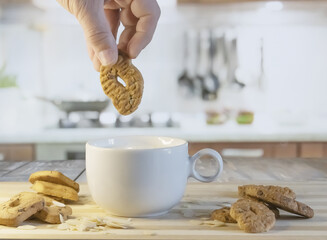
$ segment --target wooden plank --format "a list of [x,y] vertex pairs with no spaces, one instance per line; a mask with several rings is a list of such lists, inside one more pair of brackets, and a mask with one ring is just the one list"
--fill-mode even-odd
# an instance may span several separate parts
[[[224,171],[217,181],[222,182],[226,182],[238,180],[250,180],[255,179],[259,181],[305,181],[318,179],[319,180],[327,180],[327,159],[303,159],[297,158],[283,159],[261,158],[224,158]],[[86,178],[85,171],[80,177],[79,175],[85,168],[85,162],[82,160],[69,160],[65,161],[35,162],[24,163],[28,165],[17,168],[16,162],[0,162],[0,170],[3,165],[6,174],[0,174],[0,181],[26,181],[32,172],[43,170],[58,170],[62,172],[73,179],[77,177],[79,182],[86,182]],[[197,168],[202,171],[205,170],[212,170],[212,166],[203,159],[197,163]],[[6,169],[17,169],[9,174]],[[12,168],[9,164],[13,164]]]
[[0,177],[0,181],[28,181],[28,179],[31,173],[38,171],[47,170],[54,170],[62,172],[63,174],[72,179],[75,179],[85,168],[85,161],[83,160],[68,160],[66,161],[38,161],[30,162],[22,167],[18,168],[11,172]]
[[[228,224],[218,227],[211,227],[204,225],[200,225],[201,217],[209,217],[212,211],[224,205],[234,203],[237,199],[237,186],[241,184],[248,184],[258,182],[254,180],[230,183],[189,183],[187,187],[183,198],[180,204],[171,209],[168,214],[154,218],[134,218],[129,222],[131,229],[110,229],[109,235],[103,232],[77,231],[72,231],[58,230],[55,225],[41,223],[37,221],[29,220],[24,223],[36,226],[36,230],[21,230],[4,226],[0,226],[0,238],[11,239],[119,239],[220,239],[228,240],[237,239],[251,240],[256,239],[271,240],[298,239],[302,240],[307,239],[315,240],[322,239],[326,239],[327,233],[327,186],[326,181],[312,182],[284,182],[268,181],[263,183],[291,187],[297,194],[297,199],[310,205],[315,210],[315,217],[311,219],[304,219],[282,211],[282,217],[276,221],[276,224],[272,230],[266,233],[258,234],[251,234],[245,233],[238,228],[236,224]],[[93,202],[88,188],[86,184],[81,184],[80,189],[80,201],[71,205],[74,218],[107,217],[119,222],[127,222],[126,218],[110,216]],[[7,200],[16,193],[23,191],[28,191],[31,184],[27,183],[0,183],[0,202]],[[192,213],[185,216],[185,211]]]
[[0,176],[2,176],[22,166],[23,165],[25,165],[29,162],[12,162],[4,161],[0,161]]
[[81,174],[76,180],[78,183],[87,183],[86,173],[85,169]]
[[[8,181],[10,180],[5,177],[4,176],[17,169],[29,163],[27,162],[14,162],[2,161],[4,162],[0,162],[0,181]],[[18,178],[14,178],[10,181],[24,181],[22,180],[18,180]]]

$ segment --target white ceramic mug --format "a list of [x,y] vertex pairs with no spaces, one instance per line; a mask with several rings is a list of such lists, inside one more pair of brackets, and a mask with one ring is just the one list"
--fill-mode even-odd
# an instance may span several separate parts
[[[211,149],[205,149],[201,150],[191,157],[188,154],[188,145],[187,141],[181,139],[166,137],[144,136],[126,136],[89,141],[86,145],[86,171],[87,179],[90,191],[95,202],[111,214],[119,216],[130,217],[144,217],[160,215],[165,213],[180,201],[184,193],[188,178],[191,177],[203,182],[211,182],[219,176],[223,168],[223,162],[221,156],[215,151]],[[217,163],[218,168],[214,176],[202,176],[195,168],[196,161],[203,155],[210,155]]]

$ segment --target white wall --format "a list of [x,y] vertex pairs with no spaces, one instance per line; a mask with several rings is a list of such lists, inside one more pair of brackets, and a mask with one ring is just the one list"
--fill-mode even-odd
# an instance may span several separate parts
[[[139,111],[196,111],[209,108],[236,107],[244,107],[248,106],[273,113],[298,112],[308,114],[320,115],[327,114],[327,96],[326,92],[327,86],[327,28],[326,5],[307,8],[284,9],[280,12],[268,12],[262,9],[262,5],[237,9],[237,7],[200,8],[196,7],[176,8],[175,1],[160,1],[162,8],[162,15],[155,35],[151,43],[134,62],[141,71],[145,80],[145,87],[144,98]],[[94,71],[91,61],[88,59],[82,29],[71,16],[60,8],[44,16],[43,31],[35,31],[26,25],[15,27],[11,25],[1,29],[1,40],[2,52],[8,63],[8,70],[18,76],[19,84],[24,88],[38,94],[43,94],[49,97],[76,97],[80,96],[99,97],[104,97],[99,82],[98,73]],[[260,38],[264,39],[266,86],[263,97],[241,93],[229,93],[223,90],[218,101],[209,104],[199,101],[185,100],[179,96],[177,86],[177,78],[182,69],[183,29],[196,29],[204,26],[210,26],[221,30],[225,30],[239,37],[240,66],[246,78],[256,78],[258,73],[259,51]],[[0,62],[4,62],[4,57],[0,58]]]

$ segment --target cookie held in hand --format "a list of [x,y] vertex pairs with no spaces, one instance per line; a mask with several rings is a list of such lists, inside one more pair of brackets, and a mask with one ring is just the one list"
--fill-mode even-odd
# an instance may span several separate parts
[[[100,73],[100,79],[101,85],[105,94],[110,98],[113,104],[120,114],[124,115],[128,115],[134,112],[138,107],[141,101],[143,93],[144,83],[143,78],[139,70],[132,64],[130,59],[123,53],[119,51],[118,61],[114,66],[110,67],[105,66],[101,66]],[[125,86],[117,80],[117,76],[125,82]]]

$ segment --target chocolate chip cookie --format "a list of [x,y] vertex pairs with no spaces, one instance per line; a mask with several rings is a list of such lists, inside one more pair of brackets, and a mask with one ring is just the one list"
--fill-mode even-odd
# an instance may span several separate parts
[[314,215],[314,211],[310,207],[305,204],[295,200],[295,193],[291,189],[275,186],[250,185],[246,185],[242,186],[239,186],[238,190],[240,196],[248,196],[252,197],[279,208],[292,213],[300,215],[307,218],[312,218]]

